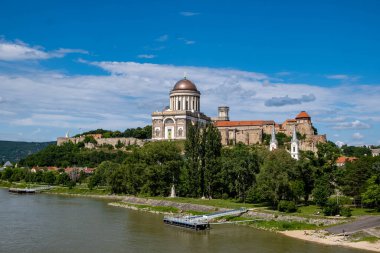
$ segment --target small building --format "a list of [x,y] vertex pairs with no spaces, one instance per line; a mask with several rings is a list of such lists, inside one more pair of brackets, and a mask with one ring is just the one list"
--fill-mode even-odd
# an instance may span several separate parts
[[336,161],[336,166],[339,167],[345,166],[347,162],[353,162],[359,159],[355,157],[351,157],[341,156],[342,157],[338,157]]
[[378,156],[380,155],[380,148],[376,149],[371,149],[372,155],[373,157]]

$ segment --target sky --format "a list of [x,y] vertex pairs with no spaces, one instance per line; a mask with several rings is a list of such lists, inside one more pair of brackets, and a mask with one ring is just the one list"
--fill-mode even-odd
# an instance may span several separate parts
[[201,93],[201,111],[211,117],[216,116],[218,105],[230,106],[230,120],[274,120],[279,123],[294,117],[302,110],[308,111],[319,134],[327,134],[328,139],[338,144],[359,145],[380,145],[380,0],[351,1],[329,0],[308,1],[300,0],[232,1],[214,0],[160,1],[95,1],[40,1],[1,0],[0,17],[0,139],[18,141],[52,141],[69,131],[71,135],[98,128],[120,130],[151,124],[151,113],[163,109],[169,102],[169,93],[176,82],[185,76],[196,84]]

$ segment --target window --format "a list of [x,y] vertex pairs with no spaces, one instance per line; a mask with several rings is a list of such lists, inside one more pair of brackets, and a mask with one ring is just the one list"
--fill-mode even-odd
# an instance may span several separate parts
[[182,101],[178,100],[178,104],[177,109],[180,110],[181,110],[180,106],[181,108],[180,104],[181,106],[181,102]]
[[293,147],[293,152],[295,152],[295,147]]
[[189,110],[189,107],[188,109],[189,102],[187,100],[186,103],[185,110]]
[[165,124],[174,124],[174,123],[173,119],[169,118],[168,117],[165,121]]

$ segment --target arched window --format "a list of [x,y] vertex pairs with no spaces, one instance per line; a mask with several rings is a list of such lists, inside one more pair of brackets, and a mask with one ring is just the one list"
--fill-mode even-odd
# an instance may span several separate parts
[[189,108],[189,102],[187,100],[186,102],[185,105],[186,103],[185,110],[189,110],[188,106]]
[[165,120],[165,124],[174,124],[174,123],[173,119],[169,118]]
[[178,100],[178,107],[177,105],[178,110],[181,110],[181,105],[180,107],[181,103],[181,102],[182,101]]

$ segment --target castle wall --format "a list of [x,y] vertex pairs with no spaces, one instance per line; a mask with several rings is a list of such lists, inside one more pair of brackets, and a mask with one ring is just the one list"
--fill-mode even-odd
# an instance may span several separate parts
[[[97,143],[95,147],[95,145],[91,143],[85,143],[85,147],[90,149],[95,148],[104,144],[111,145],[114,147],[118,144],[119,141],[126,146],[132,145],[136,145],[141,146],[147,141],[131,137],[128,138],[122,137],[118,138],[100,138],[96,139]],[[84,136],[80,136],[82,137],[72,137],[68,138],[62,137],[57,138],[57,145],[59,146],[67,142],[71,142],[75,144],[76,144],[84,140]]]

